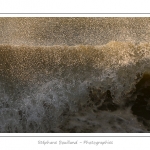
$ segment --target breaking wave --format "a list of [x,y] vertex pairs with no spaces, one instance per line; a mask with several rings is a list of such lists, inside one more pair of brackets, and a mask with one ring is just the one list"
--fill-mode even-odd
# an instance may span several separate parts
[[65,46],[55,46],[41,47],[1,45],[0,48],[0,114],[0,132],[13,132],[34,133],[41,132],[45,133],[50,132],[106,132],[149,132],[150,128],[150,97],[149,93],[150,87],[150,44],[146,43],[136,44],[128,42],[120,42],[112,41],[107,44],[94,46],[90,45]]

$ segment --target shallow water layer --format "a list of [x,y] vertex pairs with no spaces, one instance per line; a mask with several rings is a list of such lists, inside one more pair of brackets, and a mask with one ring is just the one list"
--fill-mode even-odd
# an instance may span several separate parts
[[150,43],[136,44],[129,42],[113,42],[103,45],[94,45],[58,46],[41,47],[25,46],[20,46],[0,45],[0,117],[0,132],[31,132],[35,133],[40,132],[103,132],[149,132],[150,128],[149,121],[150,117],[149,112],[149,107],[150,55]]

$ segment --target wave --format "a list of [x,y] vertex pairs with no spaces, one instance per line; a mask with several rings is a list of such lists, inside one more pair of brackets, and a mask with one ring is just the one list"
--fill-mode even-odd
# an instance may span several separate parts
[[103,45],[83,45],[69,46],[65,45],[47,46],[24,46],[2,45],[0,47],[0,110],[1,114],[0,132],[56,132],[149,132],[150,128],[149,121],[149,95],[150,65],[150,43],[145,43],[135,44],[131,42],[121,42],[113,41]]

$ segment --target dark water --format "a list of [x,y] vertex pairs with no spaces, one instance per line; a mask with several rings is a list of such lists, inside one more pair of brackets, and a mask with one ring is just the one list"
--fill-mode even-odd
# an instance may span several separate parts
[[105,133],[128,132],[149,132],[150,128],[150,93],[150,44],[148,43],[149,35],[149,18],[0,18],[1,43],[0,50],[0,132],[28,132],[36,133],[41,132],[45,133],[50,132],[76,132],[80,133],[91,132],[101,132]]

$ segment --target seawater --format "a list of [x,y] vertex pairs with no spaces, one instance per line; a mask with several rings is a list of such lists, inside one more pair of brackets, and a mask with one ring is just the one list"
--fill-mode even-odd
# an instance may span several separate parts
[[69,46],[65,45],[49,46],[16,46],[4,44],[0,46],[0,132],[9,132],[14,133],[18,132],[25,133],[35,133],[40,132],[44,133],[51,132],[77,132],[81,133],[90,132],[149,132],[150,128],[149,119],[150,121],[150,101],[149,97],[150,83],[150,46],[149,42],[136,44],[133,42],[124,42],[112,41],[103,45],[81,45]]

